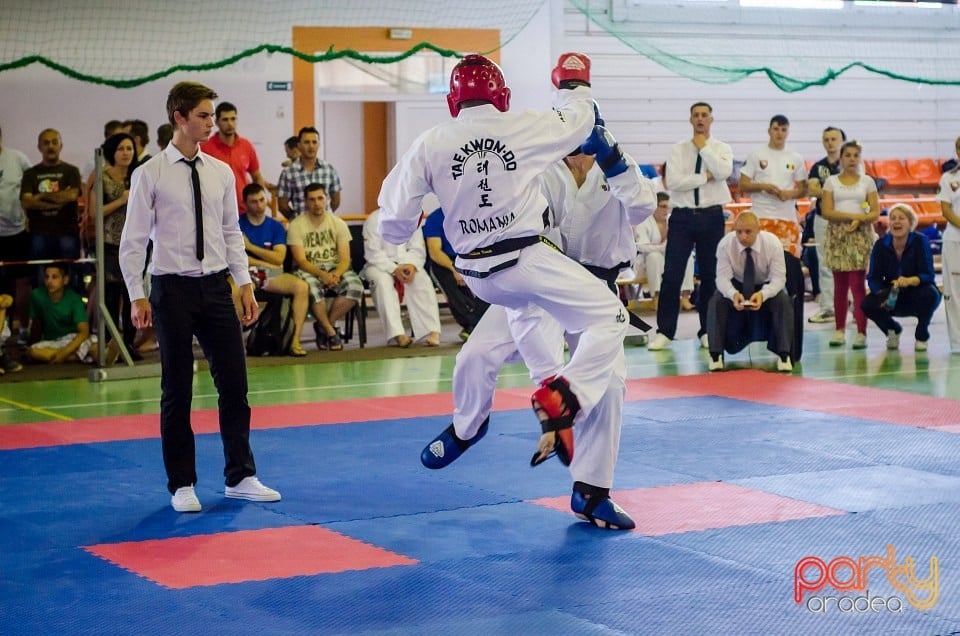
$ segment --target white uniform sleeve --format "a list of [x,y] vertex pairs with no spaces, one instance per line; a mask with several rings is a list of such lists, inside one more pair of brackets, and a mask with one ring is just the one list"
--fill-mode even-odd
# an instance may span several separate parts
[[424,196],[433,191],[427,176],[428,170],[424,140],[431,131],[427,131],[419,136],[386,177],[382,185],[378,200],[380,211],[378,226],[378,234],[384,240],[397,245],[405,243],[419,227],[422,213],[421,203]]
[[386,246],[377,231],[378,217],[376,213],[368,218],[364,223],[362,232],[364,247],[364,255],[367,267],[374,267],[386,273],[393,273],[396,269],[398,264],[387,254]]
[[639,224],[651,215],[657,206],[656,192],[650,180],[643,176],[633,158],[624,153],[624,157],[628,167],[625,172],[607,179],[612,194],[623,206],[631,225]]
[[699,152],[703,160],[703,167],[711,173],[716,181],[723,181],[730,177],[733,171],[733,157],[731,148],[727,144],[711,139],[709,139],[703,149]]
[[[770,265],[769,274],[769,280],[760,290],[762,294],[764,301],[776,295],[786,287],[786,269],[784,252],[782,248],[782,244],[776,236],[770,235],[770,239],[764,247],[765,250],[770,250],[773,254]],[[769,238],[761,235],[761,238]]]

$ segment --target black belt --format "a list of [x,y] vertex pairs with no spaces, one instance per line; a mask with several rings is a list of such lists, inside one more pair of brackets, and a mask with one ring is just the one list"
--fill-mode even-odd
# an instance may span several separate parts
[[673,212],[688,212],[701,214],[704,213],[716,212],[723,213],[723,205],[713,205],[713,206],[690,208],[692,207],[677,207],[673,208]]
[[[468,253],[458,255],[463,259],[479,259],[518,251],[526,247],[539,243],[543,243],[555,250],[560,251],[558,247],[548,239],[541,235],[530,236],[507,239],[500,241],[489,246],[480,247]],[[476,278],[485,278],[495,273],[516,265],[520,258],[514,258],[499,264],[484,272],[459,268],[455,268],[460,274]]]

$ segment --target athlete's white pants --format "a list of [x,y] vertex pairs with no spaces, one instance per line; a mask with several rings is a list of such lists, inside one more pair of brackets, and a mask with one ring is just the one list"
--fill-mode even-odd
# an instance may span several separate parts
[[834,290],[833,271],[827,266],[824,248],[829,222],[820,215],[816,215],[814,219],[814,237],[819,266],[819,277],[820,293],[818,301],[821,312],[830,312],[834,310]]
[[625,308],[605,284],[576,262],[541,242],[520,250],[517,264],[484,278],[464,276],[468,286],[478,296],[488,302],[505,307],[510,331],[523,360],[543,354],[530,348],[536,341],[522,336],[537,328],[545,312],[560,323],[565,332],[579,336],[580,345],[560,373],[568,382],[582,409],[577,418],[586,417],[607,390],[613,374],[625,380],[625,363],[623,340],[629,325]]
[[[659,293],[665,265],[665,257],[663,252],[647,252],[649,253],[638,254],[634,267],[635,278],[645,278],[647,282],[647,288],[651,294]],[[694,288],[694,256],[690,255],[681,285],[681,291],[692,292]]]
[[944,241],[942,245],[942,271],[943,297],[949,341],[951,352],[960,353],[960,242]]
[[[431,279],[425,271],[419,270],[411,282],[405,285],[404,294],[404,301],[407,307],[414,336],[416,340],[441,331],[439,312],[436,293]],[[390,339],[405,333],[401,313],[401,306],[398,294],[395,288],[393,275],[375,267],[366,267],[363,272],[364,276],[370,283],[372,296],[386,337]]]
[[[453,422],[456,433],[461,439],[472,439],[491,410],[499,370],[503,364],[517,362],[520,358],[517,346],[510,332],[506,309],[497,305],[491,305],[459,352],[453,374],[454,411]],[[612,373],[607,390],[586,417],[578,420],[574,428],[575,450],[570,469],[573,480],[604,488],[611,488],[618,453],[625,391],[624,373]],[[528,330],[521,336],[529,341],[527,349],[536,352],[526,363],[534,384],[559,372],[563,363],[563,328],[540,309],[540,320],[535,329]],[[573,351],[577,349],[577,337],[570,335],[568,340]]]

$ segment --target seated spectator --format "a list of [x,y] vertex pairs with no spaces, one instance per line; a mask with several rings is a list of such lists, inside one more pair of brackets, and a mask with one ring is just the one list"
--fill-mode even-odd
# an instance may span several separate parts
[[734,222],[734,231],[725,235],[718,245],[717,256],[716,292],[709,302],[707,324],[710,356],[709,371],[719,371],[724,368],[723,351],[737,351],[750,340],[744,341],[744,334],[750,331],[749,317],[752,312],[769,313],[772,350],[778,355],[777,370],[785,372],[793,371],[790,356],[794,338],[794,324],[793,305],[786,291],[786,268],[783,243],[775,234],[760,229],[759,219],[751,212],[742,212]]
[[[257,269],[262,277],[261,289],[273,293],[292,297],[291,308],[294,324],[294,331],[288,354],[301,358],[307,354],[302,347],[300,337],[309,306],[309,286],[303,278],[282,271],[287,250],[285,229],[279,221],[265,215],[268,206],[264,187],[257,183],[249,183],[242,192],[247,212],[240,216],[239,224],[243,234],[250,266]],[[240,291],[231,280],[235,306],[240,307]],[[261,277],[257,276],[254,281],[256,286]]]
[[[428,346],[439,346],[440,324],[438,303],[432,280],[424,269],[426,254],[423,236],[419,229],[404,245],[394,245],[383,240],[378,230],[379,209],[369,215],[363,226],[364,256],[367,263],[360,275],[370,282],[372,295],[390,346],[408,347],[414,340],[421,341]],[[408,309],[413,335],[413,340],[406,334],[401,316],[401,304],[405,301]]]
[[864,299],[861,307],[867,318],[873,321],[887,336],[887,349],[898,350],[902,327],[893,316],[915,316],[918,320],[915,332],[915,351],[926,351],[929,338],[929,325],[933,315],[941,300],[941,295],[936,285],[931,246],[925,235],[915,231],[917,220],[916,212],[907,204],[896,204],[889,211],[889,233],[873,245],[867,279],[870,292]]
[[[44,267],[44,287],[32,290],[29,310],[31,325],[29,356],[35,361],[52,363],[61,363],[74,356],[82,362],[92,362],[97,356],[96,344],[90,333],[86,309],[80,295],[68,287],[68,278],[66,266],[62,264],[51,264]],[[119,350],[115,344],[108,348],[107,363],[111,364],[116,361]]]
[[6,323],[7,319],[7,311],[13,304],[13,296],[6,294],[0,294],[0,375],[16,372],[22,370],[22,366],[8,355],[3,345],[6,338],[10,333]]
[[[656,196],[658,204],[653,214],[633,229],[638,253],[634,268],[635,281],[646,279],[648,289],[656,306],[658,302],[665,261],[664,257],[668,235],[668,219],[670,211],[669,193],[659,191]],[[680,309],[688,311],[695,309],[690,297],[694,288],[694,255],[690,254],[681,287]]]
[[[305,211],[290,222],[287,235],[287,243],[290,247],[296,268],[296,275],[306,281],[309,286],[313,312],[316,319],[314,326],[318,350],[343,350],[342,339],[334,324],[345,317],[350,310],[363,299],[363,285],[358,275],[350,269],[350,231],[346,223],[327,209],[327,195],[325,187],[315,182],[304,187]],[[333,298],[329,311],[326,302],[328,296]]]
[[461,275],[456,270],[453,263],[457,255],[446,238],[443,228],[444,216],[442,209],[438,208],[426,217],[423,223],[422,230],[431,267],[431,272],[446,297],[452,315],[462,329],[459,335],[462,340],[467,339],[489,305],[470,291]]

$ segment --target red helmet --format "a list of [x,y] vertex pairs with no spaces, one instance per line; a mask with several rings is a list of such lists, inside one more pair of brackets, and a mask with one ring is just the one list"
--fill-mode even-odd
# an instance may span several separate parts
[[461,109],[460,104],[465,101],[472,100],[482,100],[492,103],[499,111],[504,112],[508,111],[511,91],[506,85],[500,67],[489,59],[481,55],[471,54],[463,58],[452,70],[450,81],[450,91],[447,97],[449,108],[452,116],[456,117]]

